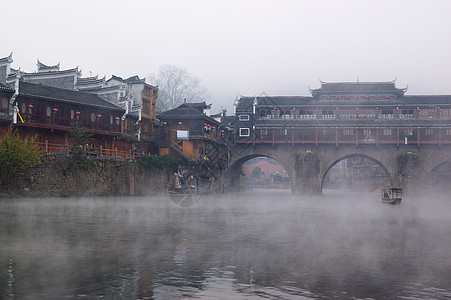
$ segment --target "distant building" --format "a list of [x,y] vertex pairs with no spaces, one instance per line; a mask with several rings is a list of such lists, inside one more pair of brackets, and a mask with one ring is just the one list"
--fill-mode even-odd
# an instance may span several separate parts
[[[37,72],[30,73],[10,68],[10,71],[8,72],[6,81],[11,84],[17,79],[15,78],[20,78],[21,81],[26,82],[59,88],[71,90],[75,90],[75,87],[77,80],[81,75],[81,70],[78,69],[78,67],[71,69],[64,70],[60,70],[60,64],[55,65],[51,66],[46,65],[37,60]],[[10,55],[11,61],[12,63],[12,55]]]

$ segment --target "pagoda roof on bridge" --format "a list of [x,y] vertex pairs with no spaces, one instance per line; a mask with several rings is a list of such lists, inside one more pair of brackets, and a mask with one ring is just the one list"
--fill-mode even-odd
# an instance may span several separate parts
[[337,94],[343,95],[344,94],[358,93],[363,94],[367,93],[370,94],[393,94],[401,96],[407,91],[407,87],[402,89],[396,88],[395,84],[395,80],[387,82],[362,82],[358,81],[354,82],[324,82],[320,80],[321,87],[317,89],[309,89],[314,97],[324,94],[330,95]]
[[257,99],[258,107],[277,107],[290,106],[294,106],[302,104],[308,105],[309,104],[313,104],[313,97],[309,96],[260,96],[256,97],[240,97],[237,107],[237,112],[244,112],[252,110],[252,106],[255,99]]

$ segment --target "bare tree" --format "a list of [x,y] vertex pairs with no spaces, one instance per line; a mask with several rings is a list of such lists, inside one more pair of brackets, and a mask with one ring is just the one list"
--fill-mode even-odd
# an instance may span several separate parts
[[158,75],[151,74],[149,77],[150,81],[158,86],[159,90],[159,95],[157,101],[157,111],[160,112],[174,108],[181,104],[186,99],[187,102],[197,102],[208,101],[210,98],[207,89],[200,86],[200,80],[193,76],[191,76],[185,68],[175,66],[167,64],[160,66]]

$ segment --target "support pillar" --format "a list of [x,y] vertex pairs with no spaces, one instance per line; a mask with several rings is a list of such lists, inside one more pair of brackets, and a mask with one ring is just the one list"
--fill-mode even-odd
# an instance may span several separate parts
[[304,152],[296,154],[295,158],[295,162],[294,169],[295,177],[292,183],[292,193],[299,194],[321,194],[320,166],[320,161],[319,157],[317,153],[309,152]]

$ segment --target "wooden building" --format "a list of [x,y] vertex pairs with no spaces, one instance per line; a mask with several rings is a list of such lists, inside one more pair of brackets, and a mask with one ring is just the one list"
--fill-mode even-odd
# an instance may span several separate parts
[[213,172],[224,170],[227,166],[227,148],[222,139],[223,131],[218,121],[209,116],[209,113],[211,105],[206,105],[204,101],[200,103],[184,103],[175,108],[162,113],[157,116],[162,123],[160,138],[160,155],[172,154],[182,162],[193,164],[203,164]]
[[311,89],[312,96],[300,96],[286,97],[282,96],[244,97],[235,102],[236,118],[234,122],[234,143],[264,143],[275,144],[279,143],[330,144],[338,145],[343,144],[397,144],[414,144],[419,146],[429,144],[451,144],[451,95],[405,95],[407,88],[400,89],[395,86],[395,81],[389,82],[343,82],[333,83],[321,82],[321,87],[317,89]]
[[[121,141],[123,145],[119,148],[132,148],[141,153],[158,153],[158,134],[154,129],[159,126],[156,117],[156,102],[158,95],[158,88],[146,83],[144,79],[135,76],[125,79],[114,75],[108,80],[97,76],[81,77],[81,69],[75,68],[61,71],[59,63],[55,65],[47,65],[37,60],[37,72],[28,73],[11,67],[13,61],[11,53],[8,57],[0,58],[0,83],[12,87],[17,82],[24,83],[24,91],[31,88],[31,84],[55,88],[59,90],[54,90],[41,88],[36,96],[40,97],[42,92],[47,97],[55,97],[59,99],[64,94],[61,89],[69,91],[63,96],[64,100],[68,97],[80,102],[81,98],[74,95],[92,95],[88,97],[94,106],[100,103],[100,98],[111,104],[101,104],[105,107],[115,107],[122,111],[122,115],[114,117],[113,127],[120,124]],[[96,121],[86,121],[84,125],[89,125],[90,130],[96,130],[91,127],[106,125],[109,121],[100,118]],[[74,117],[88,118],[78,109],[79,115]],[[104,115],[101,113],[96,113],[94,108],[93,115]],[[27,118],[28,109],[23,112]],[[56,116],[61,112],[55,111],[55,118]],[[112,145],[111,141],[104,144]]]
[[133,76],[126,79],[113,75],[109,80],[101,79],[97,77],[79,78],[76,85],[77,90],[86,91],[96,94],[112,103],[122,107],[126,112],[123,117],[124,124],[123,129],[124,137],[126,137],[132,142],[140,142],[142,147],[141,151],[153,153],[157,153],[158,135],[154,129],[159,126],[156,120],[156,103],[158,95],[158,88],[147,83],[145,78],[140,78],[137,76]]
[[129,153],[133,146],[122,138],[122,122],[121,117],[124,113],[123,109],[93,94],[30,83],[18,81],[10,100],[10,113],[14,116],[10,126],[13,130],[22,135],[36,136],[38,141],[50,152],[59,152],[57,148],[68,148],[72,143],[70,132],[73,124],[78,124],[91,134],[91,147],[95,148],[97,153],[101,149],[123,153]]

